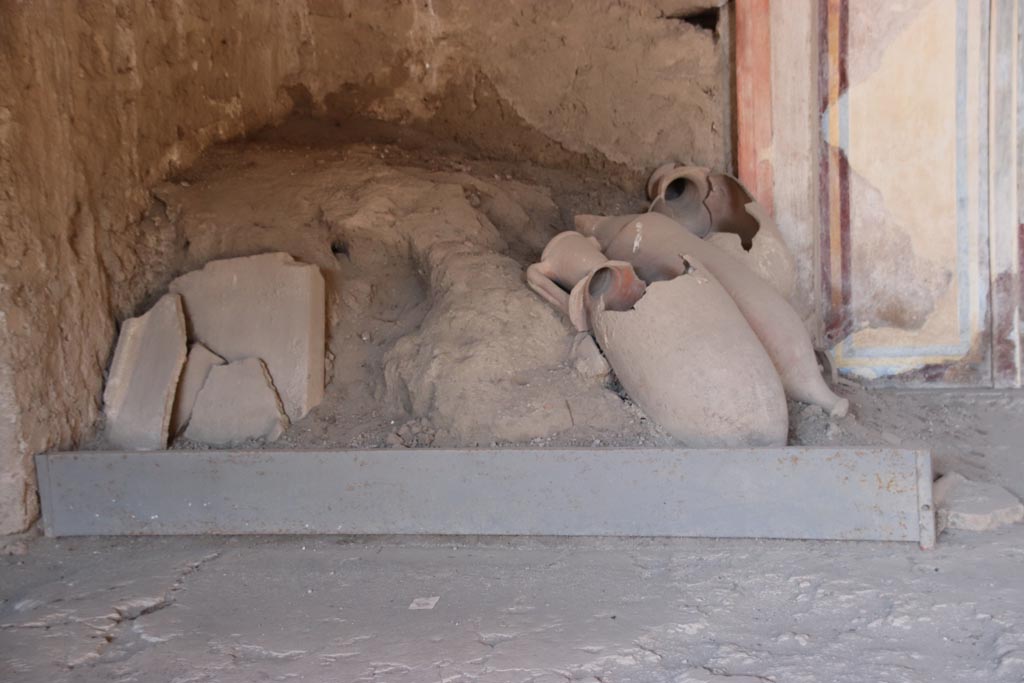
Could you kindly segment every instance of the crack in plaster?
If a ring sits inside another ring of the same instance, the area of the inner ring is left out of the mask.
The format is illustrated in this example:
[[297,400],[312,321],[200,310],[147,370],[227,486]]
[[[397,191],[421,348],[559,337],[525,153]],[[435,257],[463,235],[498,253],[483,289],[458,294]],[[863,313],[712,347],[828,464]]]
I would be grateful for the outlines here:
[[[113,606],[114,613],[106,618],[108,624],[96,626],[85,620],[70,619],[69,624],[83,624],[98,631],[103,639],[95,650],[67,663],[67,668],[72,669],[103,659],[118,640],[123,638],[122,629],[142,617],[156,613],[173,605],[177,599],[175,594],[184,590],[184,585],[187,578],[201,569],[204,565],[221,557],[221,552],[214,552],[186,565],[179,573],[171,585],[163,594],[156,598],[149,597],[135,598]],[[140,638],[144,643],[152,644],[163,640],[140,633]]]

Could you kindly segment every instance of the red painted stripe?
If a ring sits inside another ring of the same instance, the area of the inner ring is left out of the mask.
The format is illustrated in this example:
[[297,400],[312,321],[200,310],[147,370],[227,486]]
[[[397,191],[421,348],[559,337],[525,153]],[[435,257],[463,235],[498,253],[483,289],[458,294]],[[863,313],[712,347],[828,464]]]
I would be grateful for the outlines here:
[[839,177],[840,205],[840,243],[839,247],[841,259],[841,308],[836,312],[834,333],[837,341],[847,336],[852,331],[851,308],[852,299],[851,274],[851,265],[850,194],[849,190],[850,180],[850,168],[845,152],[841,149],[838,156],[839,160],[837,172]]
[[839,49],[838,53],[839,63],[839,91],[841,94],[847,91],[848,87],[848,76],[847,72],[849,12],[848,0],[839,0]]
[[769,212],[773,212],[773,170],[770,154],[772,143],[772,101],[770,11],[769,0],[745,0],[735,4],[736,18],[736,36],[737,173],[740,179]]
[[[852,297],[852,259],[850,217],[850,167],[845,153],[839,146],[839,139],[829,143],[823,140],[821,146],[819,187],[822,234],[821,243],[822,293],[826,308],[824,316],[824,339],[830,344],[837,343],[850,334],[853,328],[851,311]],[[828,112],[831,81],[831,58],[828,27],[830,19],[838,19],[838,44],[836,48],[838,92],[840,96],[848,90],[848,0],[819,0],[819,70],[820,114],[823,118]],[[838,208],[838,244],[832,242],[832,208]],[[836,279],[831,265],[835,253],[839,256],[839,273]],[[837,189],[838,207],[832,207],[831,191],[834,185]],[[838,279],[840,291],[834,292],[833,283]],[[830,154],[835,147],[835,162]]]
[[[821,307],[825,338],[828,340],[828,330],[831,320],[831,261],[829,256],[831,252],[830,236],[829,167],[829,143],[822,137],[819,146],[819,172],[818,176],[819,204],[819,260],[821,279],[820,283]],[[828,20],[829,0],[818,0],[818,60],[819,64],[818,81],[819,105],[819,121],[824,116],[828,108],[829,78]]]
[[[851,281],[851,262],[852,258],[850,220],[850,169],[845,150],[840,149],[839,156],[840,224],[840,243],[842,271],[841,276],[842,296],[841,294],[842,308],[839,314],[841,336],[846,337],[852,324],[850,320],[852,298]],[[839,7],[839,67],[838,72],[840,97],[848,91],[848,77],[849,15],[848,0],[840,0]]]

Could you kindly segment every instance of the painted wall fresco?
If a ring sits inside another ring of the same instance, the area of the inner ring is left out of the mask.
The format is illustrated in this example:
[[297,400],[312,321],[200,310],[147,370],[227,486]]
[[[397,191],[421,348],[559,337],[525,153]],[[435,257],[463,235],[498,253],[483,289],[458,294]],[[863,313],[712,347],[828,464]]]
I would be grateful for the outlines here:
[[992,383],[990,304],[989,90],[990,12],[988,3],[974,0],[911,0],[899,3],[822,0],[819,6],[820,181],[821,262],[825,341],[834,345],[835,362],[842,372],[872,379],[898,376],[911,381],[982,385]]

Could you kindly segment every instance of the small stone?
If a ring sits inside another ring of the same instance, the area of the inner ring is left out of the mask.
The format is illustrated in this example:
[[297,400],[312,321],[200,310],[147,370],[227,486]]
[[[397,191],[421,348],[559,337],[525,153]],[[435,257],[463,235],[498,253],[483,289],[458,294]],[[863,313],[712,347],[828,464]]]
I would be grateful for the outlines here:
[[196,398],[206,380],[211,368],[226,363],[223,359],[212,352],[199,342],[192,345],[184,365],[175,398],[171,421],[171,435],[180,434],[189,421]]
[[803,406],[800,412],[801,419],[810,419],[822,417],[826,415],[825,411],[819,405],[807,404]]
[[192,416],[185,430],[185,436],[192,440],[213,445],[229,445],[241,443],[254,438],[263,438],[272,442],[283,433],[289,423],[266,366],[260,359],[250,358],[225,365],[212,367],[193,407]]
[[609,375],[611,371],[610,365],[598,347],[592,336],[588,333],[579,333],[574,340],[569,355],[570,363],[581,376],[592,378],[603,378]]
[[395,448],[404,447],[404,443],[401,437],[396,433],[390,433],[385,439],[385,443],[387,447]]
[[937,524],[939,532],[946,528],[974,531],[987,531],[1024,520],[1024,506],[1019,499],[1003,487],[990,483],[971,481],[952,471],[934,483],[933,496],[937,511]]
[[0,556],[22,556],[27,554],[28,550],[28,546],[25,541],[16,539],[5,539],[0,536]]
[[345,307],[358,310],[369,306],[373,301],[375,294],[375,289],[372,284],[363,280],[354,279],[350,281],[346,281],[341,293],[341,302]]
[[325,354],[325,384],[330,384],[334,377],[334,364],[337,356],[331,351],[327,350]]
[[181,298],[175,294],[164,295],[146,314],[125,321],[121,329],[104,393],[107,438],[116,447],[133,450],[153,450],[166,448],[176,387],[186,356],[185,322]]
[[413,442],[413,434],[412,429],[410,423],[406,423],[399,429],[397,434],[404,444],[408,445]]

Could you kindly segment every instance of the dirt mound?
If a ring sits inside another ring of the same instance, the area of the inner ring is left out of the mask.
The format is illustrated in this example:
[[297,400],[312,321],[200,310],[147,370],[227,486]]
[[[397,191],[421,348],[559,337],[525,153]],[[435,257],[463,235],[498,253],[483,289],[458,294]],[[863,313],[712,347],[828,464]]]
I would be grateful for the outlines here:
[[[379,145],[310,148],[251,143],[214,149],[183,178],[159,186],[156,205],[166,219],[152,227],[180,246],[171,260],[160,250],[147,266],[169,278],[215,259],[281,250],[320,268],[328,285],[328,384],[325,401],[278,440],[274,447],[308,448],[401,445],[448,447],[504,445],[636,445],[668,442],[633,406],[603,380],[581,376],[567,360],[574,335],[565,319],[525,287],[523,272],[551,236],[564,229],[581,203],[615,203],[606,186],[545,169],[530,170],[501,164],[456,157],[412,158],[398,148]],[[175,447],[200,447],[180,439]]]

